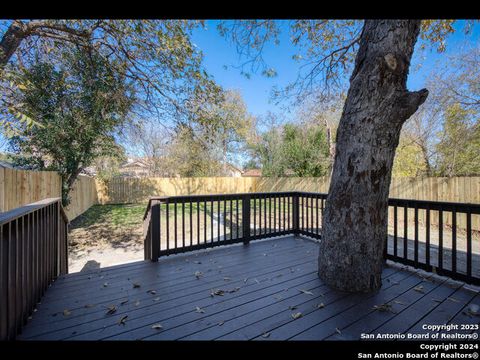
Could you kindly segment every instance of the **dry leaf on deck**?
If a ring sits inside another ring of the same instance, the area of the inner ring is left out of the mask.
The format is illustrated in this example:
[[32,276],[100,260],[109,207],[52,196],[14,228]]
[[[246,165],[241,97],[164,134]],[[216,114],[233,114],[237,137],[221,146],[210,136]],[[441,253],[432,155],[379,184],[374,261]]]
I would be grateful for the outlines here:
[[149,293],[153,295],[157,294],[156,293],[156,291],[154,290],[148,290],[147,293]]
[[198,271],[197,270],[194,274],[197,279],[198,279],[204,274],[202,272]]
[[215,295],[219,296],[223,296],[224,294],[224,290],[218,289],[217,289],[211,292],[211,294],[212,298]]
[[373,308],[375,310],[377,310],[381,312],[392,312],[392,306],[391,304],[383,303],[385,304],[378,305],[374,305]]
[[108,285],[108,284],[106,281],[103,285],[103,287],[107,287]]
[[201,261],[194,261],[195,264],[201,264]]
[[236,287],[230,290],[228,290],[228,293],[232,293],[236,292],[240,290],[240,287]]
[[301,312],[296,312],[298,313],[291,314],[291,316],[294,320],[297,319],[301,318],[303,316]]
[[154,301],[159,301],[160,299],[160,297],[157,297],[152,300]]
[[337,328],[335,328],[335,331],[339,334],[343,333]]
[[140,288],[141,285],[138,283],[133,283],[132,286],[133,284],[133,288]]
[[224,321],[220,321],[218,324],[218,326],[222,326],[224,323]]
[[108,311],[107,310],[107,314],[112,314],[116,312],[117,310],[115,305],[111,305],[107,307]]
[[460,301],[452,297],[448,297],[447,299],[453,302],[459,303],[458,302]]
[[159,330],[163,329],[163,326],[160,324],[155,324],[151,326],[152,329]]
[[325,307],[324,303],[320,303],[315,306],[318,310],[319,309],[324,308]]
[[72,312],[67,309],[64,309],[63,312],[64,317],[65,316],[69,316],[71,313]]
[[479,311],[480,309],[479,305],[475,304],[470,304],[467,311],[471,315],[478,316],[480,315]]
[[315,295],[311,292],[306,290],[300,289],[298,289],[299,291],[303,293],[309,295],[313,295],[311,296]]
[[424,293],[424,289],[422,285],[418,285],[420,286],[417,286],[413,289],[416,291],[422,293]]
[[290,309],[288,310],[293,310],[297,309],[297,306],[294,306],[292,305],[288,307]]
[[223,280],[225,281],[229,281],[232,279],[229,277],[224,277]]
[[125,316],[122,316],[118,322],[118,325],[125,325],[126,320],[128,317],[128,315],[123,315]]
[[268,332],[264,332],[262,335],[263,338],[268,338],[270,335],[270,333]]
[[199,313],[205,313],[205,311],[199,307],[197,305],[196,310],[196,312]]

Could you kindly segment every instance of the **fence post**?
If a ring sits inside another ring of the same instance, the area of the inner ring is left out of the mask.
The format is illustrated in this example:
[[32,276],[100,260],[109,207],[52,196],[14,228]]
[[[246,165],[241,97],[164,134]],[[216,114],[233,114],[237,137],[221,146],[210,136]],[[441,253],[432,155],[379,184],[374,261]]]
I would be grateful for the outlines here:
[[160,249],[160,202],[154,201],[151,208],[151,239],[150,243],[151,249],[151,261],[158,261]]
[[293,202],[293,232],[295,236],[298,236],[299,234],[299,194],[295,192],[292,198]]
[[242,198],[242,231],[243,241],[244,245],[248,245],[250,240],[250,204],[251,196],[249,195],[243,195]]

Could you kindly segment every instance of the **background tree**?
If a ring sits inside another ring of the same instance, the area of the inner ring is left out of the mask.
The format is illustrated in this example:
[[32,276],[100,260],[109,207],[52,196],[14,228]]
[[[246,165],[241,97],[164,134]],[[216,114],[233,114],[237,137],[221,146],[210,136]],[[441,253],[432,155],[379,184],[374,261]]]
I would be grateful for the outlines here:
[[221,172],[222,168],[222,164],[221,159],[216,152],[197,136],[192,128],[185,126],[181,126],[176,132],[176,134],[169,148],[165,163],[166,168],[170,170],[170,176],[191,177],[200,177],[215,176]]
[[466,109],[458,102],[447,109],[445,116],[445,122],[440,136],[440,140],[436,147],[439,156],[438,171],[439,175],[444,176],[466,176],[475,175],[480,173],[480,125],[475,111]]
[[399,144],[396,151],[394,161],[392,172],[392,177],[415,177],[425,175],[428,173],[428,167],[425,161],[424,154],[421,147],[415,142],[416,137],[404,132],[400,137]]
[[200,115],[201,119],[197,120],[204,128],[202,132],[205,141],[210,142],[222,156],[223,175],[227,175],[227,167],[229,163],[238,163],[239,159],[238,155],[244,150],[249,139],[253,136],[256,120],[252,115],[248,113],[246,105],[241,95],[238,91],[231,90],[221,93],[221,100],[211,103],[207,103],[203,105],[203,109]]
[[331,164],[328,144],[324,126],[313,124],[297,124],[287,123],[280,126],[272,126],[260,136],[256,143],[252,145],[253,158],[261,164],[263,176],[272,176],[279,177],[283,176],[314,177],[324,176],[328,174]]
[[22,112],[30,118],[36,119],[36,123],[31,126],[23,123],[18,124],[17,135],[11,139],[10,144],[13,149],[25,156],[16,163],[38,169],[48,169],[58,171],[62,179],[62,192],[63,204],[67,205],[69,201],[68,195],[77,177],[84,168],[93,164],[94,160],[101,156],[117,156],[119,150],[114,138],[115,131],[124,123],[132,103],[132,91],[125,78],[112,71],[110,65],[94,53],[90,54],[75,50],[64,54],[64,61],[56,66],[47,62],[39,61],[23,72],[21,77],[24,88],[13,95]]

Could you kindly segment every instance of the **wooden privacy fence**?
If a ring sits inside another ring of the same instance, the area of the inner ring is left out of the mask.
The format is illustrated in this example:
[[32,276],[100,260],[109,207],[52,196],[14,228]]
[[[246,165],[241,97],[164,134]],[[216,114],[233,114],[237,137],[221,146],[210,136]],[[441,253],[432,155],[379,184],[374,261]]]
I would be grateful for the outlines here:
[[167,196],[182,195],[227,193],[246,192],[255,192],[256,178],[228,177],[198,177],[194,178],[115,178],[105,183],[97,180],[98,201],[102,204],[137,203],[147,202],[151,196]]
[[[61,197],[61,179],[57,172],[51,171],[35,171],[0,168],[0,212],[4,212],[32,203],[49,198]],[[92,205],[97,203],[97,192],[94,178],[83,176],[79,176],[74,185],[71,195],[71,204],[64,210],[70,220],[85,212]]]
[[17,208],[0,214],[0,340],[15,338],[50,284],[60,275],[68,272],[67,257],[67,247],[68,219],[63,211],[60,198],[51,198]]

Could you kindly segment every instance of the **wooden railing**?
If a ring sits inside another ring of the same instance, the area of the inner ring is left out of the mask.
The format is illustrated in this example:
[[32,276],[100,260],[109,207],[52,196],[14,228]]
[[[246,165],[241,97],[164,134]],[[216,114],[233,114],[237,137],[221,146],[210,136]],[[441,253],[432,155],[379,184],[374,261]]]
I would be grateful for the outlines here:
[[0,267],[1,271],[0,280],[0,340],[13,339],[19,333],[49,285],[60,275],[68,272],[67,258],[67,243],[68,219],[63,210],[60,198],[50,198],[6,212],[0,214]]
[[[159,197],[150,199],[144,218],[145,258],[156,262],[160,256],[223,245],[238,243],[248,244],[252,240],[291,234],[321,239],[323,212],[328,195],[324,193],[290,192],[277,192],[275,193],[248,193],[238,194]],[[472,229],[472,216],[480,216],[480,205],[473,204],[395,199],[389,199],[389,226],[385,249],[385,258],[473,284],[480,285],[480,229]],[[465,216],[466,229],[457,230],[456,222],[461,216]],[[452,226],[446,226],[441,220],[447,215],[452,218]],[[422,217],[426,221],[418,221],[421,210],[425,212]],[[439,224],[429,221],[434,214]]]

